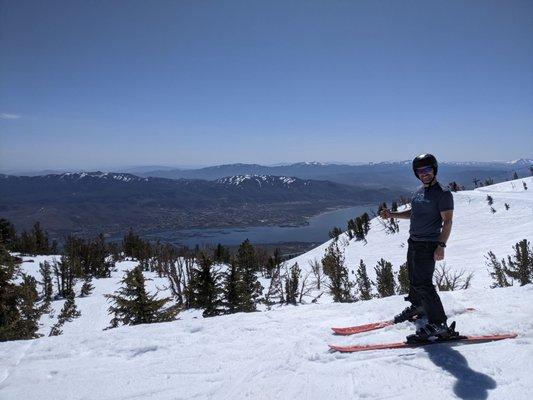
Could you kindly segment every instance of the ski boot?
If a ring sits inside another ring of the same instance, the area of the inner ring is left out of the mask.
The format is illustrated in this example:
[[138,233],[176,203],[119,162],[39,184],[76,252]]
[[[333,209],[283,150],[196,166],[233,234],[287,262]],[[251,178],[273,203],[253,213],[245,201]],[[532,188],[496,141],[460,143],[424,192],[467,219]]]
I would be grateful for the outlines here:
[[453,340],[458,337],[459,337],[459,333],[455,331],[455,320],[449,327],[446,322],[440,323],[428,323],[423,328],[417,329],[416,333],[411,335],[407,336],[407,343],[418,343],[425,342],[446,341]]
[[416,306],[412,305],[407,307],[406,307],[402,312],[394,317],[394,322],[395,324],[400,323],[406,321],[414,321],[414,320],[422,318],[424,315],[424,310],[422,306]]

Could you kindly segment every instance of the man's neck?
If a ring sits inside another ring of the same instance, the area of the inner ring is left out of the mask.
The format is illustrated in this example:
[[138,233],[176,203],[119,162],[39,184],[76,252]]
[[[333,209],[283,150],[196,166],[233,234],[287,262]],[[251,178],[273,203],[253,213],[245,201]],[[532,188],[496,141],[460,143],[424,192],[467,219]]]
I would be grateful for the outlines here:
[[438,182],[436,181],[438,180],[434,179],[428,184],[424,184],[424,187],[429,188],[427,187],[433,186]]

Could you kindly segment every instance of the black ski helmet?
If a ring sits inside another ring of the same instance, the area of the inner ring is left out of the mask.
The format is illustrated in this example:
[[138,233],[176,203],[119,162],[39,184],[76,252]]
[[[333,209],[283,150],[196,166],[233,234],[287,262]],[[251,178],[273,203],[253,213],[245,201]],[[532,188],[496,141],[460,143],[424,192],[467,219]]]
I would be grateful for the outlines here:
[[427,166],[431,166],[432,167],[434,171],[434,175],[436,176],[438,171],[438,163],[436,157],[431,154],[427,153],[425,154],[421,154],[414,158],[412,165],[413,171],[416,177],[420,179],[415,169]]

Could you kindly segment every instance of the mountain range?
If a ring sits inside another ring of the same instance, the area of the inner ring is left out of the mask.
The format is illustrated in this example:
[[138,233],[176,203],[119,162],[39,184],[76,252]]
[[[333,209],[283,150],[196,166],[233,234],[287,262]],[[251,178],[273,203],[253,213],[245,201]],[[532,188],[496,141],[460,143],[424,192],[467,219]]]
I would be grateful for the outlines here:
[[19,229],[28,229],[36,221],[40,221],[50,233],[56,236],[71,233],[83,235],[99,232],[110,234],[123,233],[131,226],[139,232],[154,232],[173,229],[283,225],[295,225],[304,224],[307,218],[329,209],[381,202],[405,192],[394,193],[390,190],[365,188],[324,181],[267,175],[235,175],[211,181],[195,179],[170,179],[138,176],[124,173],[85,172],[44,175],[31,177],[0,175],[0,216],[9,220]]
[[[228,176],[237,175],[256,174],[280,176],[289,176],[304,179],[327,180],[343,184],[372,188],[381,188],[386,187],[392,190],[411,190],[419,183],[412,173],[410,160],[392,162],[382,162],[363,164],[344,164],[313,162],[303,162],[286,165],[270,166],[255,164],[230,164],[213,166],[195,169],[173,169],[163,168],[150,170],[143,168],[136,172],[138,176],[154,177],[214,180]],[[446,162],[440,163],[439,172],[439,179],[446,184],[453,181],[468,188],[474,187],[473,178],[483,180],[491,178],[496,182],[511,179],[515,172],[520,176],[526,176],[530,174],[529,168],[533,165],[533,159],[520,159],[515,161],[487,162]]]

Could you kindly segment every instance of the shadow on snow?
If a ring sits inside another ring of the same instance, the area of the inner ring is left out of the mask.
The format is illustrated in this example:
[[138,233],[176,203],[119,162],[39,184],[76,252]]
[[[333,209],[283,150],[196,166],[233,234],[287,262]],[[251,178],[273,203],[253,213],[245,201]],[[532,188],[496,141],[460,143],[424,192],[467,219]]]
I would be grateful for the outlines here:
[[496,381],[489,376],[471,369],[465,357],[451,346],[446,345],[442,346],[425,346],[424,349],[427,353],[431,361],[436,365],[454,376],[457,380],[453,388],[455,395],[460,398],[466,400],[484,400],[488,398],[488,391],[496,388]]

